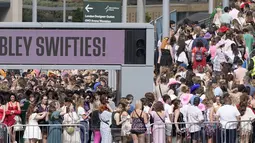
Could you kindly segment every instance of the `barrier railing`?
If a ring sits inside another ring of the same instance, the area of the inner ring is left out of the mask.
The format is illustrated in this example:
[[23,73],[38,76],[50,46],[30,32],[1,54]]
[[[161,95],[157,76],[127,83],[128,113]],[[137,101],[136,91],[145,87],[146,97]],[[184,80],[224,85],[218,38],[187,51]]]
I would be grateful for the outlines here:
[[[146,125],[146,131],[136,134],[127,128],[123,129],[119,128],[102,128],[93,130],[93,140],[99,143],[102,142],[123,142],[123,143],[131,141],[135,142],[154,143],[160,143],[166,140],[171,140],[172,143],[188,143],[192,142],[207,143],[237,143],[235,142],[245,143],[254,142],[253,130],[255,130],[255,126],[251,120],[241,121],[221,122],[185,123],[186,122],[179,123],[155,124]],[[89,135],[88,122],[87,125],[79,124],[56,124],[22,125],[15,125],[9,128],[4,124],[0,124],[0,143],[5,143],[10,142],[10,137],[8,137],[8,131],[12,130],[16,130],[16,141],[20,143],[27,143],[29,139],[34,141],[39,140],[43,140],[45,134],[47,137],[47,142],[54,143],[60,142],[69,143],[83,143],[88,141]]]
[[9,142],[8,133],[8,129],[7,125],[6,125],[2,123],[0,123],[0,143],[8,143]]
[[[180,123],[158,124],[152,124],[148,127],[146,132],[142,134],[136,134],[139,143],[142,142],[149,143],[153,142],[154,143],[158,143],[167,142],[168,139],[173,143],[189,143],[193,142],[202,143],[237,143],[235,142],[245,143],[254,142],[253,132],[254,128],[251,121],[238,121],[234,122],[228,122],[225,124],[234,124],[232,123],[241,124],[234,131],[230,130],[223,125],[219,122],[214,122],[192,123]],[[111,134],[113,141],[117,142],[121,141],[122,142],[126,142],[125,138],[130,139],[130,136],[133,136],[131,132],[130,135],[122,136],[120,134],[123,131],[120,129],[111,129],[112,131],[115,130],[115,133],[119,133],[119,138],[118,140],[116,134]]]
[[221,143],[221,138],[222,134],[221,129],[221,124],[218,122],[213,122],[193,123],[186,123],[182,122],[184,123],[178,123],[158,124],[153,124],[152,127],[153,143],[159,143],[163,141],[162,139],[168,139],[168,134],[170,138],[170,139],[172,143],[186,143],[193,142],[212,143]]
[[88,130],[84,125],[80,124],[35,124],[33,125],[29,124],[25,125],[19,124],[21,125],[14,125],[9,128],[9,130],[14,130],[16,135],[16,141],[20,143],[36,142],[38,141],[45,140],[46,142],[53,143],[82,143],[87,142]]
[[254,125],[252,120],[245,120],[241,121],[234,121],[226,122],[224,129],[224,142],[227,143],[234,143],[238,142],[243,143],[247,143],[251,142],[253,143],[255,142],[253,133],[255,129],[255,125]]

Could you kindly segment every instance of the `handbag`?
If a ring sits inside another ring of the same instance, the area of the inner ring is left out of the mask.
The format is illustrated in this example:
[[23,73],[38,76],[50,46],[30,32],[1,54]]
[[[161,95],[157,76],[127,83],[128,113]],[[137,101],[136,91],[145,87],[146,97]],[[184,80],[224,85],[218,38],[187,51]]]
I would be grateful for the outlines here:
[[66,132],[70,135],[72,135],[74,132],[74,127],[68,126],[70,127],[66,127]]
[[[71,126],[67,126],[65,129],[68,134],[71,135],[74,133],[75,129],[75,127]],[[73,123],[73,119],[74,120],[72,116],[68,113],[68,114],[72,120]]]
[[14,126],[14,131],[23,131],[24,129],[21,122],[22,120],[20,116],[16,115],[14,118],[14,119],[16,122]]

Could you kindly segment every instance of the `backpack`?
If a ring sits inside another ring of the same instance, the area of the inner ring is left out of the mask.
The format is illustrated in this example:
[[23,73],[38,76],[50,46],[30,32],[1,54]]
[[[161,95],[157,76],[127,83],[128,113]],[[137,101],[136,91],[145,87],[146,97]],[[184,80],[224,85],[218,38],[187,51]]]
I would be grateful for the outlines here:
[[201,48],[197,48],[196,52],[195,53],[195,59],[197,62],[201,62],[203,58],[203,53]]
[[146,125],[145,127],[144,119],[142,117],[142,111],[139,117],[138,113],[135,111],[134,111],[138,117],[139,118],[133,118],[132,121],[131,133],[136,134],[142,134],[146,132],[147,130]]

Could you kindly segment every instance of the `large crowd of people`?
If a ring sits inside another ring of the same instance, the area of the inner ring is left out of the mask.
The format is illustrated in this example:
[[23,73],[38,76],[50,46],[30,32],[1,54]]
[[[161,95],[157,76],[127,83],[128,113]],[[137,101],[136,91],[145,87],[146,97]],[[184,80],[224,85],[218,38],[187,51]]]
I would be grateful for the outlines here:
[[43,71],[39,70],[11,71],[0,70],[1,77],[0,90],[0,117],[1,121],[0,136],[0,142],[6,143],[7,137],[9,143],[34,143],[38,142],[47,143],[88,143],[92,142],[97,143],[155,143],[190,142],[194,143],[205,142],[211,143],[220,142],[233,143],[237,141],[244,143],[254,142],[255,125],[252,123],[255,118],[255,54],[254,50],[255,14],[255,2],[248,0],[238,0],[227,7],[217,7],[212,15],[212,22],[208,27],[204,24],[199,25],[198,22],[186,19],[178,27],[176,31],[171,27],[175,24],[171,23],[170,36],[159,40],[155,65],[154,90],[148,92],[139,100],[133,101],[136,95],[124,95],[117,101],[118,94],[107,85],[108,72],[104,70],[57,70]]

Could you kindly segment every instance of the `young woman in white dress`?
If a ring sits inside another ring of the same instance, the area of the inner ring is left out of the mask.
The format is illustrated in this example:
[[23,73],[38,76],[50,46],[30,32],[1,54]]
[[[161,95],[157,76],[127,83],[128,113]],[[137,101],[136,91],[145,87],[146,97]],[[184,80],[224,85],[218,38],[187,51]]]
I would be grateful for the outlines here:
[[[63,143],[81,143],[80,136],[80,128],[76,126],[70,126],[70,127],[65,127],[65,129],[63,131]],[[71,104],[68,108],[67,106],[66,114],[64,116],[63,124],[79,124],[80,119],[74,109],[74,106]],[[72,127],[73,128],[72,130],[74,131],[70,132],[68,130],[68,128]]]
[[26,120],[28,125],[25,130],[23,138],[25,139],[29,139],[29,143],[36,143],[37,141],[42,139],[42,136],[41,131],[38,125],[38,120],[42,119],[46,117],[47,117],[47,112],[37,113],[36,114],[37,109],[36,105],[32,104],[30,104],[28,108],[26,116]]

